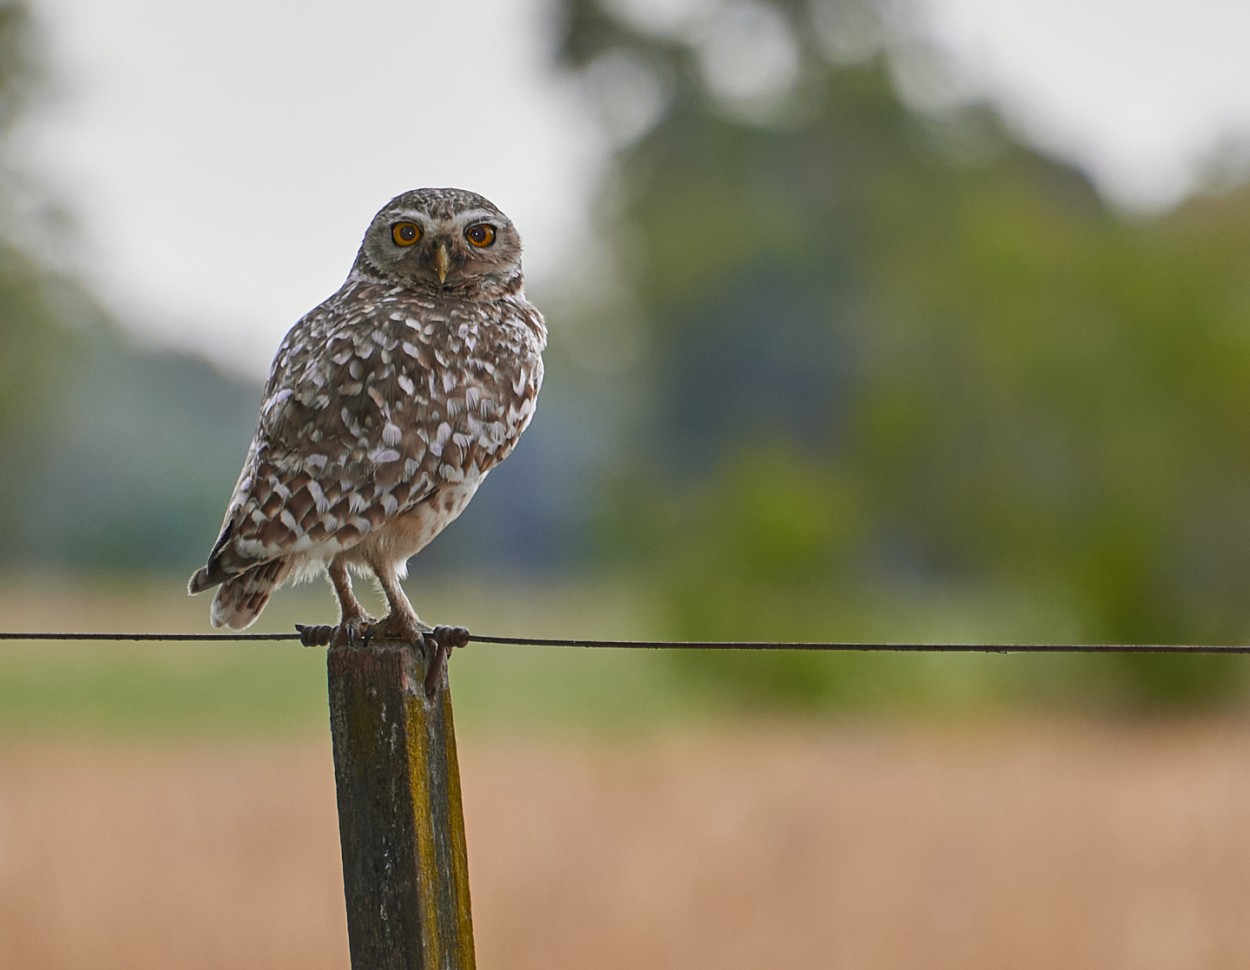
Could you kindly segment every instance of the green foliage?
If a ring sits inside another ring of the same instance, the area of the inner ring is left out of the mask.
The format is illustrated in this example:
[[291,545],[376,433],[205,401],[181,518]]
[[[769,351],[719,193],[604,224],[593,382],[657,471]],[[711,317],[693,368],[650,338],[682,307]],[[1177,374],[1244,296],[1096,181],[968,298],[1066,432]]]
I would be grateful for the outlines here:
[[[930,116],[909,112],[892,91],[890,65],[904,63],[916,47],[893,42],[881,16],[879,53],[852,65],[836,62],[819,46],[818,5],[767,3],[787,29],[800,64],[788,89],[747,113],[721,97],[700,70],[708,33],[635,25],[613,5],[569,0],[565,57],[577,71],[626,56],[666,94],[654,126],[620,149],[613,204],[622,227],[618,248],[651,337],[644,381],[658,405],[604,511],[606,537],[628,537],[623,554],[656,581],[676,634],[693,638],[954,639],[970,631],[1010,638],[1204,642],[1242,640],[1250,629],[1250,329],[1250,191],[1198,201],[1164,217],[1130,220],[1107,209],[1079,174],[1013,143],[990,110],[973,105]],[[996,689],[1038,703],[1106,704],[1126,709],[1188,708],[1244,695],[1246,679],[1221,659],[1120,657],[1034,665],[1040,676]],[[709,676],[763,703],[850,702],[878,672],[901,673],[895,661],[700,656],[675,659],[689,677]],[[708,9],[713,30],[737,14],[723,3]]]
[[[620,147],[602,215],[629,298],[584,314],[631,324],[621,357],[641,363],[610,378],[611,353],[582,352],[601,368],[576,377],[572,313],[553,312],[551,377],[536,428],[473,509],[480,522],[507,475],[530,476],[528,498],[494,510],[530,551],[546,543],[569,564],[583,544],[573,535],[583,510],[570,507],[594,454],[603,473],[597,524],[605,564],[644,586],[647,609],[626,617],[619,635],[768,640],[1242,641],[1250,631],[1250,273],[1250,190],[1240,189],[1155,218],[1128,219],[1107,209],[1079,174],[1015,143],[993,112],[974,104],[926,114],[909,109],[895,92],[895,68],[935,63],[867,0],[700,5],[702,23],[664,27],[628,20],[626,4],[563,0],[562,60],[609,109],[655,101],[655,117],[614,133]],[[0,446],[0,565],[60,569],[162,568],[172,597],[207,546],[255,419],[256,392],[185,356],[137,351],[87,293],[39,264],[7,218],[21,192],[6,136],[38,80],[24,5],[0,1]],[[587,696],[598,710],[633,708],[618,686],[699,706],[966,710],[1020,702],[1068,709],[1187,710],[1245,698],[1244,665],[1221,658],[829,656],[703,652],[593,662],[612,675],[594,675],[580,657],[495,662],[510,686],[549,663],[569,677],[529,683],[534,697]],[[210,698],[190,723],[220,718],[223,686],[241,677],[263,692],[297,668],[301,692],[291,722],[306,717],[316,680],[298,658],[273,665],[223,653],[219,672],[168,672],[139,651],[80,674],[63,699],[69,709],[127,695],[126,682],[144,682],[142,703],[103,704],[99,717],[168,718],[161,697]],[[760,95],[727,94],[708,79],[709,39],[744,12],[768,10],[793,46],[794,71]],[[33,722],[63,675],[34,661],[0,689],[11,727]],[[833,13],[860,31],[856,59],[828,28]],[[605,635],[598,607],[565,635]],[[498,533],[472,543],[474,563],[498,557]],[[538,618],[511,613],[504,632],[541,632]],[[655,662],[678,674],[657,686]]]
[[42,406],[41,388],[49,386],[55,362],[63,349],[63,343],[57,330],[55,311],[48,301],[49,293],[36,268],[27,257],[14,247],[0,239],[0,308],[4,321],[4,353],[0,355],[0,443],[14,451],[18,443],[17,430],[20,424],[27,429],[20,442],[26,445],[36,439],[37,418]]
[[0,387],[0,451],[17,457],[0,483],[0,566],[46,569],[125,570],[167,568],[175,574],[191,570],[211,539],[255,421],[258,386],[223,376],[203,360],[177,354],[135,350],[91,299],[66,281],[27,270],[7,292],[0,275],[0,310],[6,297],[25,291],[32,298],[20,309],[10,300],[20,355],[5,359],[0,371],[12,370]]
[[29,12],[25,3],[18,0],[0,0],[0,138],[4,135],[26,108],[33,89],[40,79]]
[[136,350],[116,323],[81,285],[39,263],[29,239],[40,227],[14,217],[15,210],[39,211],[38,195],[13,166],[8,136],[13,124],[37,93],[39,51],[24,4],[0,1],[0,328],[0,452],[5,466],[0,478],[0,568],[126,569],[168,567],[175,572],[189,571],[208,544],[255,420],[257,388],[222,376],[201,359]]

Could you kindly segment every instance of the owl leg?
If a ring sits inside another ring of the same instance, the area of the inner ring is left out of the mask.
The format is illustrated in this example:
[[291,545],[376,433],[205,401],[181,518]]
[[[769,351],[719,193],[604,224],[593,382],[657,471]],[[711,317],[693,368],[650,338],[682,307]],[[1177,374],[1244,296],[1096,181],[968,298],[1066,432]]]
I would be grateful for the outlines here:
[[337,556],[328,567],[328,576],[339,602],[340,610],[340,617],[335,639],[353,646],[362,639],[376,622],[372,616],[365,611],[354,595],[350,576],[346,564]]
[[420,619],[400,585],[396,565],[388,562],[372,561],[370,565],[389,607],[388,615],[373,626],[369,632],[370,638],[398,640],[410,643],[419,643],[434,629]]
[[340,617],[337,625],[297,626],[304,645],[343,645],[354,646],[367,640],[376,621],[364,609],[355,597],[347,567],[341,557],[337,557],[330,562],[326,571],[339,603]]
[[388,615],[368,630],[368,638],[394,639],[413,644],[423,644],[427,651],[433,650],[428,662],[425,685],[427,696],[433,696],[442,680],[447,658],[452,647],[468,645],[469,633],[466,628],[444,626],[432,627],[422,621],[407,598],[399,582],[396,564],[387,562],[375,562],[371,564],[390,609]]

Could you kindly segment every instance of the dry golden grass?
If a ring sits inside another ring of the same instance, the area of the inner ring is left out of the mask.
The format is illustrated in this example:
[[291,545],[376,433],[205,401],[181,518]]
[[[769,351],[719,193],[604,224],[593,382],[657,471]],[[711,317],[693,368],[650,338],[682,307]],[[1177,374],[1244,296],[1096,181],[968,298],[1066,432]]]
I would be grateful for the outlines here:
[[[1143,728],[1041,725],[987,728],[763,728],[628,742],[474,739],[461,744],[479,962],[483,968],[856,968],[1250,967],[1250,732],[1237,724]],[[33,970],[186,968],[346,968],[347,959],[330,754],[325,742],[137,747],[27,741],[0,746],[0,967]]]

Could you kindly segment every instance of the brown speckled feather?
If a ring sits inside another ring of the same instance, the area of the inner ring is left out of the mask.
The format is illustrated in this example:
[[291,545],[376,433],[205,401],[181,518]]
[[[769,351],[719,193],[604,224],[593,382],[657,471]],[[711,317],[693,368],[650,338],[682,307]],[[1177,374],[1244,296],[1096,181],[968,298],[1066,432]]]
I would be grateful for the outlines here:
[[[254,621],[274,588],[288,578],[302,578],[339,557],[349,566],[374,566],[374,559],[390,559],[398,568],[457,516],[487,473],[510,453],[532,416],[543,373],[541,354],[547,338],[542,316],[523,298],[518,246],[495,277],[470,272],[476,254],[466,244],[460,257],[467,269],[443,283],[404,265],[412,280],[374,266],[371,244],[390,259],[385,238],[373,245],[368,235],[345,286],[295,325],[279,347],[263,397],[258,428],[207,564],[191,578],[192,593],[222,583],[211,614],[214,625],[241,627]],[[419,193],[407,193],[378,214],[369,233],[386,235],[389,220],[427,211],[404,201]],[[498,212],[481,198],[463,193],[470,220]]]

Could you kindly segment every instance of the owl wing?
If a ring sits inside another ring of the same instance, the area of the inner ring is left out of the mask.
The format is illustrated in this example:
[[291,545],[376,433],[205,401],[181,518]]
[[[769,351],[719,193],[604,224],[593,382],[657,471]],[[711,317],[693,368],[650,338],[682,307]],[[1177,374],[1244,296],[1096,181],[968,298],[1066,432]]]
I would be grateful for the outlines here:
[[432,496],[442,485],[479,479],[510,452],[530,419],[542,377],[541,351],[546,340],[540,315],[527,304],[504,301],[487,305],[422,303],[390,293],[355,293],[348,302],[338,295],[297,323],[280,347],[264,395],[259,424],[207,566],[191,580],[195,592],[277,558],[303,554],[321,563]]

